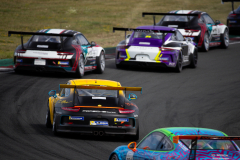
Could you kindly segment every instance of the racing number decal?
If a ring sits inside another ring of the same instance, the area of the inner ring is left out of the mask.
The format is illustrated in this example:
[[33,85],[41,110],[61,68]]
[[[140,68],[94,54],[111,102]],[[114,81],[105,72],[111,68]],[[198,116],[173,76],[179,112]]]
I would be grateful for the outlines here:
[[126,156],[126,160],[133,160],[133,157],[134,153],[131,149],[130,151],[128,151]]

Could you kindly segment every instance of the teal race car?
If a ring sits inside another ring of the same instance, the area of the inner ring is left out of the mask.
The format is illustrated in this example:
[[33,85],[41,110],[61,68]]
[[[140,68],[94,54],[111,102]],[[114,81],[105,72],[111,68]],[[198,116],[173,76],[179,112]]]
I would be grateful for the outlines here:
[[163,128],[157,129],[151,132],[147,135],[137,144],[134,142],[129,143],[128,146],[120,146],[115,149],[110,155],[109,160],[158,160],[162,159],[175,160],[201,160],[205,159],[209,160],[214,159],[231,159],[240,160],[240,153],[239,148],[233,140],[240,140],[240,136],[228,136],[224,133],[220,131],[216,130],[203,128],[185,127],[173,127],[171,128]]

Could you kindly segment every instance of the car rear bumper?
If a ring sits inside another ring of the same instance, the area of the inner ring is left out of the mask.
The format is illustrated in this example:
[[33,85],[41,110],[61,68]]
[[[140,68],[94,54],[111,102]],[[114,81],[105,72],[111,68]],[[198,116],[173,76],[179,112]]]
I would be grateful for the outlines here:
[[32,65],[15,65],[15,70],[20,71],[25,71],[40,72],[57,72],[64,73],[68,72],[70,73],[74,73],[74,71],[72,71],[72,67],[68,67],[52,66],[42,66],[38,65],[40,66]]
[[175,67],[176,65],[176,63],[172,62],[165,62],[167,63],[163,62],[160,63],[152,62],[136,61],[121,61],[117,63],[117,64],[129,66],[131,65],[132,66],[138,66],[153,67],[161,67],[165,68],[170,67]]

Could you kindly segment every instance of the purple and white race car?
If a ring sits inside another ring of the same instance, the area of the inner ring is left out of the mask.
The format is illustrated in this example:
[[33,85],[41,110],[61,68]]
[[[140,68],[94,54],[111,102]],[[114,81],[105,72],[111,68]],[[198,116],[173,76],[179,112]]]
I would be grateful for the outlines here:
[[[120,68],[126,65],[137,65],[152,66],[159,67],[157,66],[165,67],[169,67],[173,68],[177,72],[181,72],[183,66],[189,66],[196,69],[198,58],[198,51],[196,46],[194,42],[189,38],[185,39],[182,35],[177,29],[168,27],[158,26],[140,26],[135,29],[131,28],[119,28],[113,27],[113,33],[116,30],[125,31],[125,35],[126,39],[118,44],[116,48],[116,59],[115,63],[117,68]],[[126,36],[126,31],[132,31],[132,34]]]

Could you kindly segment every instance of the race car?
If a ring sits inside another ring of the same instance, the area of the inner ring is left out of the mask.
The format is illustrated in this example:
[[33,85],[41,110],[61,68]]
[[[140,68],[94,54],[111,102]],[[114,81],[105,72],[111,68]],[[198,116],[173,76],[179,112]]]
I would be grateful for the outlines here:
[[200,160],[223,159],[240,160],[240,153],[239,148],[233,140],[240,140],[240,136],[228,136],[224,133],[220,131],[216,130],[203,128],[185,127],[172,127],[170,128],[163,128],[157,129],[151,132],[147,135],[137,144],[134,142],[129,143],[128,146],[125,145],[117,147],[110,155],[109,160],[137,160],[141,159],[156,160],[160,160],[164,159],[169,160]]
[[[165,26],[178,28],[178,29],[182,34],[185,37],[189,37],[196,43],[197,47],[203,51],[207,52],[209,49],[209,47],[220,46],[223,48],[228,48],[229,44],[229,30],[227,26],[223,24],[218,20],[214,22],[212,18],[205,12],[203,12],[196,10],[173,10],[175,11],[171,11],[168,13],[155,13],[143,12],[142,14],[143,18],[146,15],[153,15],[154,19],[154,25],[161,26]],[[155,16],[157,15],[164,15],[164,16],[156,25],[155,20]]]
[[[95,70],[98,73],[103,73],[105,68],[105,52],[103,48],[98,45],[94,42],[89,43],[89,42],[82,33],[75,31],[71,30],[59,29],[46,29],[35,32],[27,32],[9,31],[7,35],[11,36],[11,34],[21,34],[21,44],[15,49],[14,54],[14,69],[16,73],[23,70],[27,71],[50,72],[60,72],[75,73],[78,78],[84,77],[84,72],[91,71]],[[23,35],[32,35],[30,39],[23,45]]]
[[138,98],[134,93],[130,93],[128,98],[125,98],[126,91],[142,91],[142,87],[122,87],[120,83],[115,81],[96,79],[76,79],[74,80],[70,80],[65,84],[60,84],[61,89],[60,93],[56,94],[56,90],[51,90],[49,93],[49,97],[47,105],[46,122],[46,127],[52,127],[53,132],[55,135],[59,135],[59,133],[66,132],[86,134],[91,134],[96,136],[111,135],[120,135],[124,136],[129,139],[138,140],[139,136],[139,123],[138,119],[139,111],[137,105],[130,101]]
[[229,29],[229,33],[232,34],[239,34],[240,32],[240,5],[235,11],[234,8],[234,2],[240,2],[240,0],[222,0],[222,3],[227,2],[232,2],[232,10],[229,14],[227,18],[227,25]]
[[120,68],[126,65],[137,65],[159,67],[168,67],[173,69],[177,72],[181,72],[183,66],[189,66],[196,69],[198,58],[198,51],[194,44],[194,42],[190,39],[184,39],[181,33],[177,29],[168,27],[158,26],[140,26],[135,29],[131,28],[121,28],[113,27],[113,33],[115,30],[124,31],[126,36],[126,31],[133,31],[131,35],[127,36],[126,40],[119,43],[116,48],[116,58],[115,63],[117,68]]

